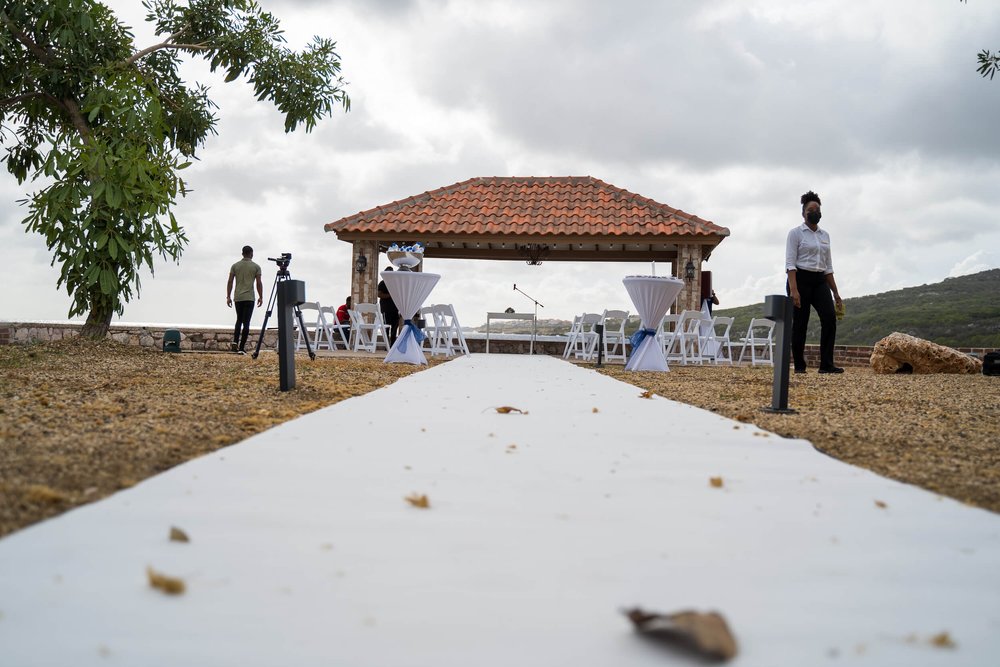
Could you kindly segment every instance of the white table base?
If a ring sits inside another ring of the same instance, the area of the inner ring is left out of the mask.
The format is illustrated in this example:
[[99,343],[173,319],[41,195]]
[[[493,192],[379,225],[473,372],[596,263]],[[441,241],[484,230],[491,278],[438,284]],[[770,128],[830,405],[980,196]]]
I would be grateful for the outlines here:
[[[622,281],[641,318],[641,328],[657,331],[661,320],[675,300],[684,283],[681,279],[671,277],[629,276]],[[625,369],[632,371],[669,371],[662,347],[654,334],[646,336],[638,348],[633,350]]]
[[440,279],[440,275],[407,271],[393,271],[380,274],[404,321],[410,320],[411,324],[404,324],[402,331],[384,359],[384,363],[409,363],[417,365],[424,365],[428,363],[420,343],[416,338],[415,331],[419,331],[412,322],[414,317]]

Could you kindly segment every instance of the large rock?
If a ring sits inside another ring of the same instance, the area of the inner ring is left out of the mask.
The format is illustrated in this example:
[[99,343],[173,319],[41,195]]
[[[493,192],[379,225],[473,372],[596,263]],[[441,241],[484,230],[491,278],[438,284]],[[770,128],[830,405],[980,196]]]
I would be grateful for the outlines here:
[[940,373],[969,374],[981,372],[982,365],[981,361],[951,348],[898,332],[894,332],[876,343],[870,359],[870,363],[875,373],[885,374],[898,373]]

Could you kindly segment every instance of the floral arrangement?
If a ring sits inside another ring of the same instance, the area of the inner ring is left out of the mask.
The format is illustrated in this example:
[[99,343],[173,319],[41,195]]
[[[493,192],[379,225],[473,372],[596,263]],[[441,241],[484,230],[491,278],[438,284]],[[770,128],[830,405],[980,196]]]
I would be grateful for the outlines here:
[[418,242],[411,245],[407,245],[401,246],[396,243],[392,243],[387,250],[389,252],[404,252],[420,254],[424,254],[424,246]]
[[652,278],[661,280],[672,281],[679,281],[682,279],[672,276],[667,276],[645,275],[627,275],[626,278]]
[[392,243],[387,250],[387,257],[392,264],[399,270],[407,271],[421,263],[424,252],[423,244],[417,243],[401,246],[397,243]]

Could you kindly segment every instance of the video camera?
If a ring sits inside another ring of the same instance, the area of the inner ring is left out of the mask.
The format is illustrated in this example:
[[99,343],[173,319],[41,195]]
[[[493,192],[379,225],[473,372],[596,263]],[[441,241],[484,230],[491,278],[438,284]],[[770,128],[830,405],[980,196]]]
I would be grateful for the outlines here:
[[292,253],[283,253],[277,258],[268,257],[267,260],[275,262],[280,270],[287,270],[289,264],[292,258]]

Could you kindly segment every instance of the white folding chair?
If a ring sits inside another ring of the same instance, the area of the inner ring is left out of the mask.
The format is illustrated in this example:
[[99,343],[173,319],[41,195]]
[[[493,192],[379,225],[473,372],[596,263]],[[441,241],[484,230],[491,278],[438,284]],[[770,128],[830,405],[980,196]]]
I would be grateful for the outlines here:
[[[717,366],[721,359],[732,366],[733,360],[732,345],[730,339],[730,331],[735,318],[729,317],[715,316],[712,322],[711,332],[704,342],[705,348],[707,355],[711,357]],[[719,327],[723,328],[721,333],[719,333]],[[726,350],[726,354],[722,353]]]
[[363,350],[370,352],[376,352],[380,343],[388,352],[388,326],[384,324],[380,311],[377,305],[369,303],[360,303],[355,305],[354,309],[347,312],[351,313],[352,333],[356,332],[354,347],[355,351]]
[[682,365],[686,365],[689,361],[701,365],[703,361],[703,329],[707,330],[712,321],[706,318],[702,311],[682,311],[682,324],[679,335],[681,343]]
[[700,340],[701,311],[685,310],[678,317],[671,343],[665,354],[668,362],[673,361],[686,365],[689,361],[701,363]]
[[320,306],[319,311],[319,318],[313,347],[317,350],[324,349],[336,350],[338,345],[342,345],[346,351],[350,349],[349,336],[350,327],[345,324],[341,324],[337,316],[337,309],[332,306]]
[[[773,330],[775,321],[764,318],[752,318],[746,336],[741,339],[742,345],[739,361],[742,363],[748,345],[751,352],[751,365],[773,365]],[[758,357],[757,347],[761,347],[761,353]]]
[[452,304],[439,304],[438,307],[441,319],[440,327],[442,328],[446,347],[453,353],[458,352],[468,356],[470,352],[455,310]]
[[304,345],[306,335],[310,338],[312,344],[317,338],[318,332],[321,331],[320,310],[320,306],[319,302],[303,302],[298,306],[302,316],[301,320],[305,327],[304,332],[297,317],[295,319],[294,325],[297,331],[296,351],[300,350]]
[[348,314],[351,326],[351,333],[353,342],[351,349],[354,351],[364,350],[369,351],[373,351],[370,344],[371,330],[360,313],[353,309],[349,309]]
[[447,311],[445,306],[435,304],[423,308],[419,311],[425,322],[424,332],[425,338],[422,344],[426,343],[432,355],[442,354],[446,356],[454,355],[454,349],[450,344],[451,340],[449,326],[446,316]]
[[660,342],[665,358],[668,358],[673,348],[678,331],[678,326],[680,318],[680,314],[671,314],[667,313],[660,321],[657,331],[657,339]]
[[580,328],[573,351],[573,356],[579,359],[587,360],[591,360],[596,353],[598,335],[595,330],[596,326],[603,322],[603,315],[595,313],[584,313],[581,317],[580,324]]
[[443,354],[447,354],[446,350],[438,344],[440,333],[437,318],[434,312],[435,306],[429,305],[420,308],[418,315],[424,324],[422,330],[425,337],[421,344],[421,349],[429,349],[432,355]]
[[570,329],[567,335],[568,336],[566,345],[564,349],[563,359],[568,359],[574,350],[581,331],[580,327],[582,316],[579,315],[574,317],[574,319]]
[[625,334],[625,327],[630,312],[622,310],[605,310],[602,317],[604,325],[604,340],[603,351],[605,360],[610,361],[617,359],[627,362],[626,349],[627,338]]

